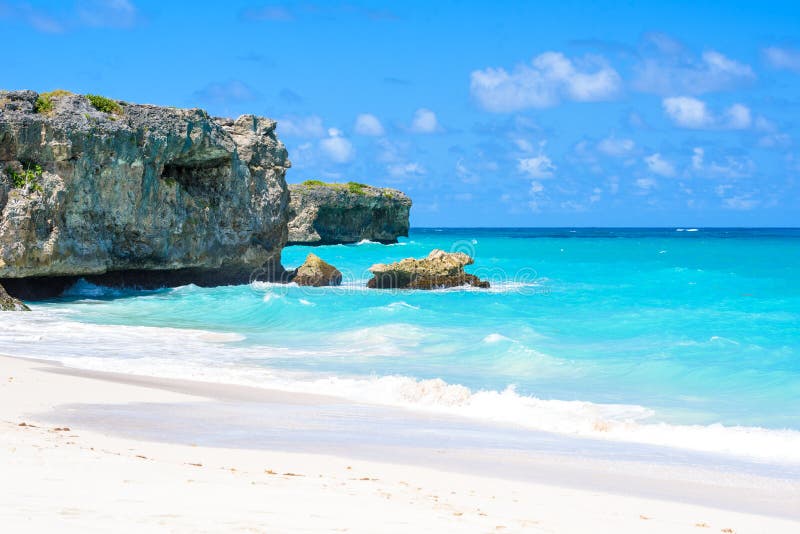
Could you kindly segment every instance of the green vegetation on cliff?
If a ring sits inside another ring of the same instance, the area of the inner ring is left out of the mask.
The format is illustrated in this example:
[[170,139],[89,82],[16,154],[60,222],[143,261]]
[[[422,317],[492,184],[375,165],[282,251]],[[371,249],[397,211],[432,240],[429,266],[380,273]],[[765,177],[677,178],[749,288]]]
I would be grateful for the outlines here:
[[14,188],[24,188],[36,191],[42,191],[42,188],[38,180],[42,177],[43,171],[42,167],[39,165],[28,166],[20,171],[18,171],[10,165],[5,168],[6,174],[10,177]]
[[[54,99],[65,96],[72,95],[75,93],[61,89],[39,94],[36,100],[34,108],[36,113],[45,114],[51,113],[54,108]],[[85,96],[96,110],[110,114],[119,115],[123,114],[123,107],[116,101],[103,96],[91,94],[86,94]]]
[[123,114],[123,110],[120,104],[116,101],[99,95],[88,94],[85,95],[95,109],[102,112],[119,115]]
[[35,112],[43,114],[49,113],[53,111],[53,99],[55,98],[74,94],[69,91],[58,89],[56,90],[39,94],[35,103]]
[[370,187],[369,185],[351,181],[346,183],[332,183],[324,182],[320,180],[313,179],[304,181],[301,185],[308,187],[327,187],[335,189],[345,189],[354,194],[361,195],[366,195],[366,189]]

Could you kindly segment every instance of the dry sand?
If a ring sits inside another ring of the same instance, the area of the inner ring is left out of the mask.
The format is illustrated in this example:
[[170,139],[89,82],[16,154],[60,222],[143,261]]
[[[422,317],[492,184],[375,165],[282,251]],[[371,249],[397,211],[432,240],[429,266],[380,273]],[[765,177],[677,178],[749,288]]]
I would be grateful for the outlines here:
[[[787,483],[776,490],[762,487],[770,481],[759,481],[761,491],[727,480],[724,487],[689,485],[683,498],[659,498],[637,495],[634,483],[628,492],[614,492],[560,483],[557,469],[550,469],[545,477],[525,481],[397,463],[349,458],[346,451],[331,455],[207,447],[123,438],[115,431],[113,418],[104,430],[54,424],[64,404],[108,404],[140,407],[194,403],[210,406],[216,401],[203,384],[110,380],[97,373],[65,373],[48,363],[0,356],[0,532],[315,532],[414,533],[437,532],[660,533],[800,533],[800,492],[796,483]],[[767,506],[748,508],[748,494],[763,502],[765,493],[776,498],[775,513]],[[701,500],[692,496],[720,491]]]

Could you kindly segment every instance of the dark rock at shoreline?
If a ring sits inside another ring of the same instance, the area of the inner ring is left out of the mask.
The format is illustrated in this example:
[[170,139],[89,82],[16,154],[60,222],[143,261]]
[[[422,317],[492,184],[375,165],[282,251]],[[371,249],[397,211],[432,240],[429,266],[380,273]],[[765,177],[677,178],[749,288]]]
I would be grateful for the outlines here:
[[369,270],[373,273],[374,277],[368,281],[367,287],[381,289],[436,289],[466,285],[482,288],[490,288],[489,282],[480,280],[477,276],[464,272],[464,266],[473,264],[474,260],[469,256],[461,252],[449,253],[435,248],[426,258],[420,259],[409,258],[390,264],[375,264]]
[[30,309],[21,301],[17,299],[10,296],[6,291],[2,285],[0,285],[0,311],[30,311]]
[[315,287],[330,286],[337,286],[341,284],[342,278],[342,273],[333,266],[329,264],[313,253],[309,253],[303,265],[296,270],[290,278],[290,281],[302,286],[311,286]]
[[142,285],[245,283],[253,277],[275,280],[286,276],[280,264],[281,251],[286,242],[289,198],[284,174],[290,165],[286,149],[275,134],[275,120],[245,114],[236,120],[211,117],[201,109],[180,109],[93,99],[64,92],[40,95],[32,91],[0,91],[0,279],[16,297],[27,292],[40,298],[54,295],[80,276],[99,283]]
[[410,198],[398,190],[386,188],[378,188],[356,183],[328,184],[317,181],[309,181],[289,186],[290,198],[288,233],[288,244],[320,245],[354,243],[365,240],[394,244],[400,236],[407,237],[409,228]]

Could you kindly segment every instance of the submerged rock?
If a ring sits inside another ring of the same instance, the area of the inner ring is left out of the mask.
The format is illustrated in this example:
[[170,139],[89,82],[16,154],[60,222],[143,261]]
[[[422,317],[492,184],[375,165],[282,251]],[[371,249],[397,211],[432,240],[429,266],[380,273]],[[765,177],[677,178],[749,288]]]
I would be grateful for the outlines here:
[[467,285],[483,288],[489,288],[489,282],[481,280],[474,275],[464,272],[464,266],[473,264],[474,260],[469,256],[461,252],[449,253],[435,248],[426,258],[421,259],[407,258],[391,264],[375,264],[369,270],[375,276],[368,281],[367,287],[374,288],[425,289],[435,289]]
[[3,287],[4,286],[0,285],[0,311],[31,311],[22,301],[10,296]]
[[409,228],[410,198],[398,190],[386,188],[378,188],[356,183],[327,183],[312,180],[299,184],[289,185],[290,199],[288,234],[288,244],[320,245],[354,243],[365,240],[394,244],[400,236],[407,237]]
[[284,176],[290,165],[286,149],[275,134],[276,121],[247,114],[235,120],[211,117],[203,110],[140,105],[62,92],[40,95],[32,91],[0,91],[0,280],[19,297],[26,288],[25,280],[37,280],[28,284],[28,291],[43,290],[52,279],[54,288],[65,286],[52,277],[86,277],[92,281],[126,284],[225,283],[248,280],[255,270],[267,279],[281,276],[280,255],[287,238],[288,192]]
[[298,285],[319,287],[324,286],[337,286],[341,284],[342,278],[342,273],[333,266],[329,264],[313,253],[309,253],[303,265],[296,270],[290,280]]

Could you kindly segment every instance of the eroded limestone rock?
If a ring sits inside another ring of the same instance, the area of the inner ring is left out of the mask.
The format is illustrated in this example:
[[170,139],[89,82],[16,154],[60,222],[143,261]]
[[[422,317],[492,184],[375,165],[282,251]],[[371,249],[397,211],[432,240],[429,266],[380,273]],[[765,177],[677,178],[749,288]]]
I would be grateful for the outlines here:
[[30,309],[21,301],[17,299],[10,296],[3,287],[4,286],[0,285],[0,311],[30,311]]
[[[19,280],[34,277],[106,276],[112,280],[152,280],[204,283],[246,282],[253,271],[261,269],[267,279],[280,270],[280,253],[287,240],[288,191],[284,176],[290,164],[285,147],[275,135],[275,121],[247,114],[235,120],[211,117],[202,109],[181,109],[117,102],[117,112],[99,112],[85,96],[66,94],[51,97],[51,110],[36,112],[38,94],[32,91],[0,91],[0,277],[9,289],[25,286]],[[153,271],[153,278],[136,275]]]
[[318,256],[310,252],[306,258],[304,263],[296,270],[291,278],[291,281],[302,286],[312,286],[316,287],[329,286],[337,286],[341,284],[342,278],[342,273],[336,268],[323,260]]
[[373,187],[357,183],[341,184],[329,184],[313,181],[290,185],[290,206],[288,236],[289,244],[319,245],[353,243],[365,240],[394,244],[399,236],[408,236],[411,201],[404,193],[394,189]]
[[371,288],[426,289],[435,289],[467,285],[483,288],[489,288],[489,282],[481,280],[475,276],[464,271],[465,266],[473,264],[474,260],[469,256],[461,252],[449,253],[435,248],[426,258],[421,259],[407,258],[395,263],[373,265],[369,270],[375,276],[366,284]]

